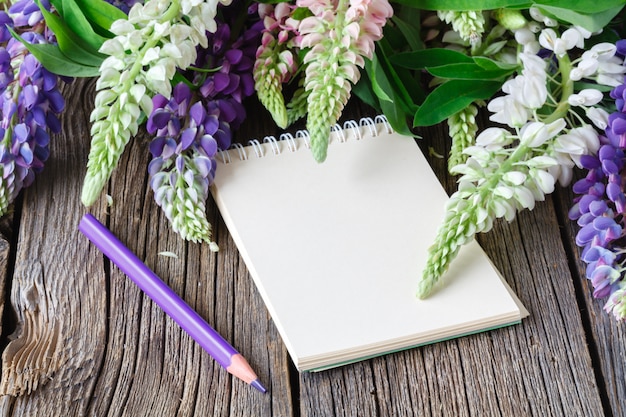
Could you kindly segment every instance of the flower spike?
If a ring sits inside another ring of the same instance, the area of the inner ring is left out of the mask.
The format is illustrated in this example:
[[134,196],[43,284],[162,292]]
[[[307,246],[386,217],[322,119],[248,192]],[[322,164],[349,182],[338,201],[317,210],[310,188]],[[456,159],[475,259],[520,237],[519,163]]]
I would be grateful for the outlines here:
[[10,205],[22,189],[29,186],[34,180],[36,174],[42,171],[49,154],[49,132],[58,133],[62,127],[56,115],[63,111],[65,103],[58,89],[58,77],[46,70],[21,42],[11,36],[7,27],[11,27],[22,36],[25,41],[31,44],[55,44],[54,36],[46,27],[41,11],[33,1],[19,1],[8,8],[8,12],[0,11],[0,108],[1,121],[0,130],[0,216],[6,214]]
[[374,51],[374,42],[382,37],[382,28],[394,12],[387,0],[371,2],[340,0],[336,3],[323,0],[297,0],[297,6],[306,7],[314,14],[302,20],[299,27],[301,38],[300,47],[309,49],[304,58],[305,70],[305,88],[308,93],[308,113],[307,126],[311,139],[311,150],[315,161],[322,162],[326,158],[330,128],[338,120],[351,94],[351,84],[355,84],[360,78],[359,68],[364,66],[364,57],[371,58]]
[[95,100],[95,107],[90,118],[93,124],[91,131],[92,139],[81,199],[86,206],[93,204],[108,180],[130,138],[137,133],[140,114],[150,114],[152,107],[151,97],[158,93],[168,97],[171,92],[171,82],[177,68],[186,69],[196,60],[196,46],[207,46],[207,31],[214,32],[216,28],[215,18],[218,0],[152,0],[143,4],[137,3],[129,11],[128,19],[115,21],[109,30],[116,36],[103,44],[100,51],[108,56],[101,65],[101,74],[96,87],[99,91]]

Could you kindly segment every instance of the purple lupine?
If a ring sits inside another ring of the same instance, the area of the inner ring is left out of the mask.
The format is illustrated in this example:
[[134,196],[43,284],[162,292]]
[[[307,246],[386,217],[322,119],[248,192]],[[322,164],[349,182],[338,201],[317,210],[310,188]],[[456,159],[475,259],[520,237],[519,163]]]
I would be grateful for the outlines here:
[[[581,156],[581,166],[588,171],[586,177],[576,182],[573,187],[574,194],[578,194],[568,216],[577,222],[580,227],[576,237],[576,244],[582,248],[581,258],[586,264],[586,276],[590,281],[594,289],[593,295],[597,298],[609,297],[604,309],[620,320],[626,319],[626,280],[624,276],[626,269],[626,203],[625,184],[622,178],[626,160],[626,110],[625,106],[626,92],[626,84],[622,84],[611,91],[610,95],[616,101],[617,111],[609,116],[608,125],[605,131],[605,136],[601,136],[601,146],[596,156],[588,155]],[[626,56],[626,43],[621,40],[618,44],[618,52]]]
[[[150,147],[153,158],[149,166],[149,172],[156,202],[162,207],[174,230],[185,239],[196,242],[207,241],[212,250],[217,250],[217,245],[211,241],[211,227],[205,215],[205,204],[208,197],[208,188],[214,179],[216,164],[215,157],[218,149],[227,149],[231,143],[233,129],[238,128],[246,116],[242,100],[254,93],[252,74],[254,54],[260,40],[260,26],[256,25],[244,31],[233,44],[231,37],[231,26],[218,20],[218,27],[216,33],[207,33],[209,44],[207,48],[198,51],[198,58],[195,67],[208,70],[190,71],[184,74],[197,89],[193,90],[186,84],[180,83],[174,87],[172,97],[168,98],[158,95],[153,99],[153,110],[147,122],[147,130],[156,135]],[[232,13],[243,2],[236,2],[223,10],[227,16],[231,11],[234,19],[238,13]]]
[[[20,190],[33,182],[36,173],[40,172],[49,154],[49,131],[55,133],[60,132],[61,124],[57,116],[64,108],[64,100],[58,89],[58,77],[46,70],[21,42],[10,36],[6,25],[11,26],[29,43],[55,43],[54,34],[46,28],[40,9],[32,0],[20,0],[12,5],[7,12],[0,12],[0,21],[3,25],[0,31],[0,99],[0,171],[2,175],[2,181],[0,185],[0,216],[5,214],[9,205],[17,196]],[[49,8],[49,1],[42,1],[43,5]]]
[[159,94],[153,98],[154,108],[147,123],[147,130],[156,135],[149,148],[153,156],[148,169],[151,178],[150,183],[155,195],[155,200],[164,211],[174,230],[185,239],[197,242],[205,241],[215,247],[211,239],[211,229],[204,212],[208,193],[208,188],[213,179],[215,171],[215,156],[218,146],[214,136],[219,130],[219,115],[209,113],[199,101],[192,102],[192,92],[184,82],[174,86],[171,100]]
[[116,7],[122,11],[127,14],[132,6],[137,3],[143,4],[143,0],[105,0],[109,3]]

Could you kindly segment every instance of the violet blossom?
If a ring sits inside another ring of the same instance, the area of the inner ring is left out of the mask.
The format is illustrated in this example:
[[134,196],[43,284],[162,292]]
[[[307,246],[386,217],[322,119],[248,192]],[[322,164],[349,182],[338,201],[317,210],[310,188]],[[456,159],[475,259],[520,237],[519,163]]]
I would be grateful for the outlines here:
[[[49,132],[58,133],[62,127],[57,116],[64,108],[64,100],[58,89],[58,77],[46,70],[21,42],[10,36],[5,25],[9,25],[19,32],[25,41],[32,44],[47,43],[55,43],[54,35],[46,27],[40,10],[36,3],[30,0],[20,0],[12,5],[7,12],[0,12],[0,21],[4,24],[0,36],[0,105],[0,172],[2,176],[0,187],[0,216],[6,213],[10,205],[22,189],[32,184],[36,173],[40,173],[49,155]],[[49,2],[45,1],[41,5],[50,8]]]
[[[612,313],[616,319],[622,320],[626,319],[626,281],[623,276],[626,269],[626,241],[624,240],[626,203],[623,175],[625,161],[626,133],[626,115],[624,105],[626,94],[626,84],[623,82],[611,91],[610,96],[615,100],[617,111],[609,115],[601,147],[596,155],[582,155],[581,164],[587,171],[587,176],[574,184],[573,191],[577,196],[568,216],[581,227],[576,236],[576,244],[582,248],[581,258],[586,264],[586,275],[594,289],[593,296],[597,298],[608,298],[604,308],[608,313]],[[617,53],[623,57],[626,53],[626,41],[618,41],[617,46]]]
[[218,251],[218,246],[211,238],[211,226],[206,218],[205,212],[208,189],[214,178],[217,164],[215,158],[218,150],[230,147],[233,130],[239,127],[247,115],[242,100],[254,93],[254,82],[252,75],[255,53],[260,41],[261,25],[255,22],[232,43],[231,38],[231,26],[224,22],[218,21],[217,31],[208,35],[208,47],[198,51],[198,58],[193,70],[185,73],[198,89],[193,91],[186,83],[176,84],[171,99],[159,94],[153,98],[153,110],[147,122],[148,132],[157,134],[150,147],[153,158],[149,166],[150,182],[157,204],[162,207],[174,231],[187,240],[195,242],[208,242],[211,250]]

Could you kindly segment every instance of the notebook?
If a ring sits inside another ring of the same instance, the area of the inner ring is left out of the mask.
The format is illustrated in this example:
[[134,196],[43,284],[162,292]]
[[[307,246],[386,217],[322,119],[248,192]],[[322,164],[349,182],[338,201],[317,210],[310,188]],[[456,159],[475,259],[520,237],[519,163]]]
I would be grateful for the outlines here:
[[238,145],[219,154],[215,181],[211,188],[212,195],[297,369],[301,371],[320,370],[396,351],[520,322],[527,313],[476,242],[464,246],[443,279],[442,285],[426,300],[416,298],[417,283],[426,261],[427,253],[444,214],[444,206],[448,197],[413,138],[393,132],[383,116],[347,122],[331,131],[328,157],[324,163],[316,163],[310,153],[307,131],[251,140],[247,146]]

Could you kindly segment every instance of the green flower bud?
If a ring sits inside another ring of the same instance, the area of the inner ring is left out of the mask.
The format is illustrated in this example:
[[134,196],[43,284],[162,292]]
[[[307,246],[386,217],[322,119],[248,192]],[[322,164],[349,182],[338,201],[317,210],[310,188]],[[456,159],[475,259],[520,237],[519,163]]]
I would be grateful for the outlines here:
[[498,9],[493,12],[493,18],[497,20],[503,27],[510,30],[514,30],[519,29],[525,26],[527,22],[526,20],[519,10],[509,9],[505,9],[501,8],[503,9]]

